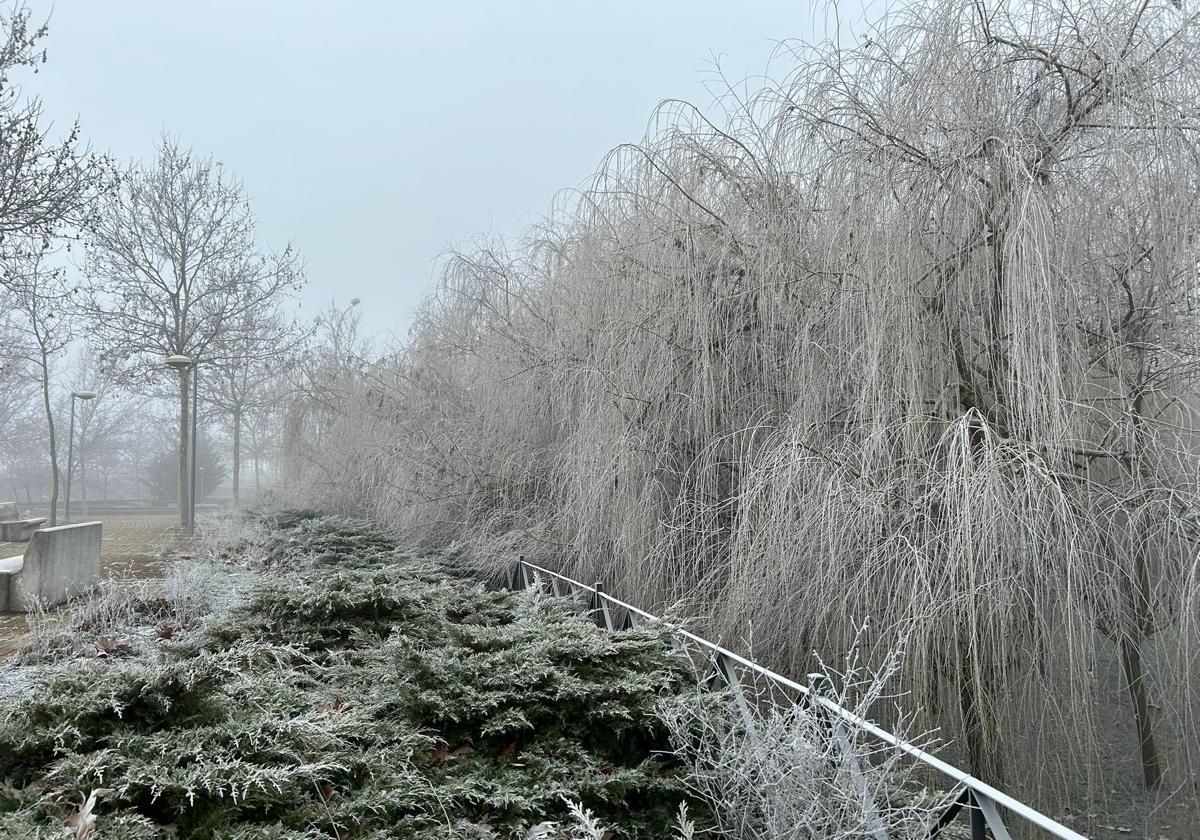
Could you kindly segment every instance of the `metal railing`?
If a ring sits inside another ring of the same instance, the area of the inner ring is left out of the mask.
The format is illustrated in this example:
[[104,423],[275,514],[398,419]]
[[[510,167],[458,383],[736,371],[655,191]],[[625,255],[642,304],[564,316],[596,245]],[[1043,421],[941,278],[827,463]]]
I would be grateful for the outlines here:
[[[772,683],[790,695],[794,701],[814,709],[822,709],[832,717],[887,744],[949,780],[953,785],[944,808],[931,823],[926,837],[931,840],[959,817],[969,818],[973,840],[1012,840],[1001,811],[1053,837],[1063,840],[1088,840],[1084,836],[990,785],[855,714],[821,693],[819,674],[810,675],[810,685],[803,685],[679,627],[671,626],[672,632],[711,655],[712,675],[727,683],[744,714],[749,715],[737,670],[743,669]],[[608,594],[600,581],[589,586],[559,573],[531,563],[520,557],[510,581],[513,590],[535,586],[557,597],[589,593],[589,609],[597,625],[609,632],[633,628],[644,622],[665,623],[662,619]],[[614,611],[623,616],[619,622],[614,620]]]

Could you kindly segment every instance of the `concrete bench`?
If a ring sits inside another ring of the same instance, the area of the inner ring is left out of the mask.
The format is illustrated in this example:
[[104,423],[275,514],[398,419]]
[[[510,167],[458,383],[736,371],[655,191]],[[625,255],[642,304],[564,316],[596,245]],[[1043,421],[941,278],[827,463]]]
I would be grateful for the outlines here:
[[11,542],[28,542],[37,529],[47,521],[45,517],[13,520],[0,522],[0,541]]
[[16,502],[2,502],[0,506],[0,541],[23,542],[29,540],[36,529],[46,521],[46,517],[26,518],[21,518]]
[[102,523],[90,522],[35,530],[24,556],[0,560],[0,611],[17,612],[26,611],[39,602],[46,605],[60,604],[70,596],[80,594],[96,587],[100,577],[100,552]]

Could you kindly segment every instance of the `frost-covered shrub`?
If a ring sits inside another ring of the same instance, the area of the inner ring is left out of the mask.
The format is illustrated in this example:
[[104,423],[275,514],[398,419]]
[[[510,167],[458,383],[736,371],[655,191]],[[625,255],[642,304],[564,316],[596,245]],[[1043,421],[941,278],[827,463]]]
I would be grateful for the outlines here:
[[[746,703],[735,702],[728,692],[682,695],[667,699],[660,712],[669,726],[677,757],[688,766],[687,778],[697,797],[709,805],[719,834],[744,840],[868,840],[879,837],[924,837],[935,799],[913,779],[899,752],[865,737],[816,705],[800,704],[778,705],[770,700],[767,690],[743,687]],[[865,717],[870,701],[860,701],[851,711]],[[954,825],[943,835],[949,840],[958,836]],[[845,703],[848,693],[836,699]]]
[[[573,601],[488,589],[448,572],[435,558],[415,557],[378,532],[343,522],[301,517],[254,538],[265,576],[242,603],[176,637],[158,640],[158,658],[104,656],[61,661],[34,694],[0,712],[0,835],[56,837],[93,792],[97,837],[291,838],[330,837],[523,837],[538,822],[570,820],[565,796],[626,837],[658,837],[668,830],[686,793],[679,761],[670,754],[666,727],[654,711],[663,698],[689,689],[695,677],[660,629],[602,634]],[[203,606],[181,578],[178,595],[163,602]]]

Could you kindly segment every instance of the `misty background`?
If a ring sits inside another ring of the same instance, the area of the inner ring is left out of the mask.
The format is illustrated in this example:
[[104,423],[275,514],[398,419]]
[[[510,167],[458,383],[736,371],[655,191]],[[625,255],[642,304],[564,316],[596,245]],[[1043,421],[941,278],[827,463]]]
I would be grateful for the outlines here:
[[[331,303],[361,296],[363,332],[403,334],[414,308],[430,286],[439,254],[482,233],[512,236],[542,216],[563,186],[585,185],[609,148],[641,139],[656,103],[672,97],[707,106],[726,80],[734,82],[766,73],[781,40],[831,32],[834,5],[765,0],[739,4],[737,15],[715,2],[597,3],[319,3],[312,0],[182,3],[39,1],[30,3],[34,21],[49,19],[48,62],[23,87],[41,98],[57,135],[79,117],[87,141],[121,161],[149,158],[164,130],[201,154],[211,154],[242,178],[259,220],[260,240],[277,248],[292,240],[305,263],[309,284],[302,294],[302,318]],[[842,4],[843,29],[854,15]]]

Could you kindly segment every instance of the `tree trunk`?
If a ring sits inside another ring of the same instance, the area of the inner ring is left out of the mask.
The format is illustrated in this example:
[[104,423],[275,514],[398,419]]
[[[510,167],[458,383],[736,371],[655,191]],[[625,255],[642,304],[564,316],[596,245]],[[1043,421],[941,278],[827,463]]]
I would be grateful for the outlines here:
[[1000,788],[1004,782],[1004,764],[1002,756],[989,747],[985,727],[985,716],[989,699],[989,682],[985,673],[977,680],[970,644],[966,639],[959,639],[959,698],[970,774]]
[[1127,593],[1132,615],[1132,630],[1122,634],[1119,643],[1123,670],[1132,703],[1139,744],[1145,786],[1152,789],[1161,785],[1162,771],[1155,738],[1146,677],[1142,660],[1142,644],[1152,631],[1149,577],[1144,554],[1139,550],[1135,555],[1133,590]]
[[1123,635],[1120,641],[1121,662],[1133,707],[1139,742],[1144,781],[1147,788],[1156,788],[1161,784],[1162,776],[1161,766],[1153,731],[1153,725],[1142,663],[1140,642]]
[[236,509],[239,504],[240,468],[241,463],[240,456],[241,449],[240,445],[241,407],[235,407],[232,416],[233,457],[232,470],[232,492],[233,504]]
[[41,359],[43,404],[47,421],[48,435],[48,446],[52,471],[51,482],[51,490],[48,507],[48,523],[51,527],[57,524],[57,510],[59,479],[59,468],[57,456],[57,445],[50,399],[49,376],[49,368],[47,356],[43,351]]
[[186,530],[188,523],[189,499],[188,471],[189,455],[189,440],[190,398],[189,375],[190,369],[185,367],[179,370],[180,384],[180,399],[179,414],[180,418],[179,471],[179,507],[180,527]]

